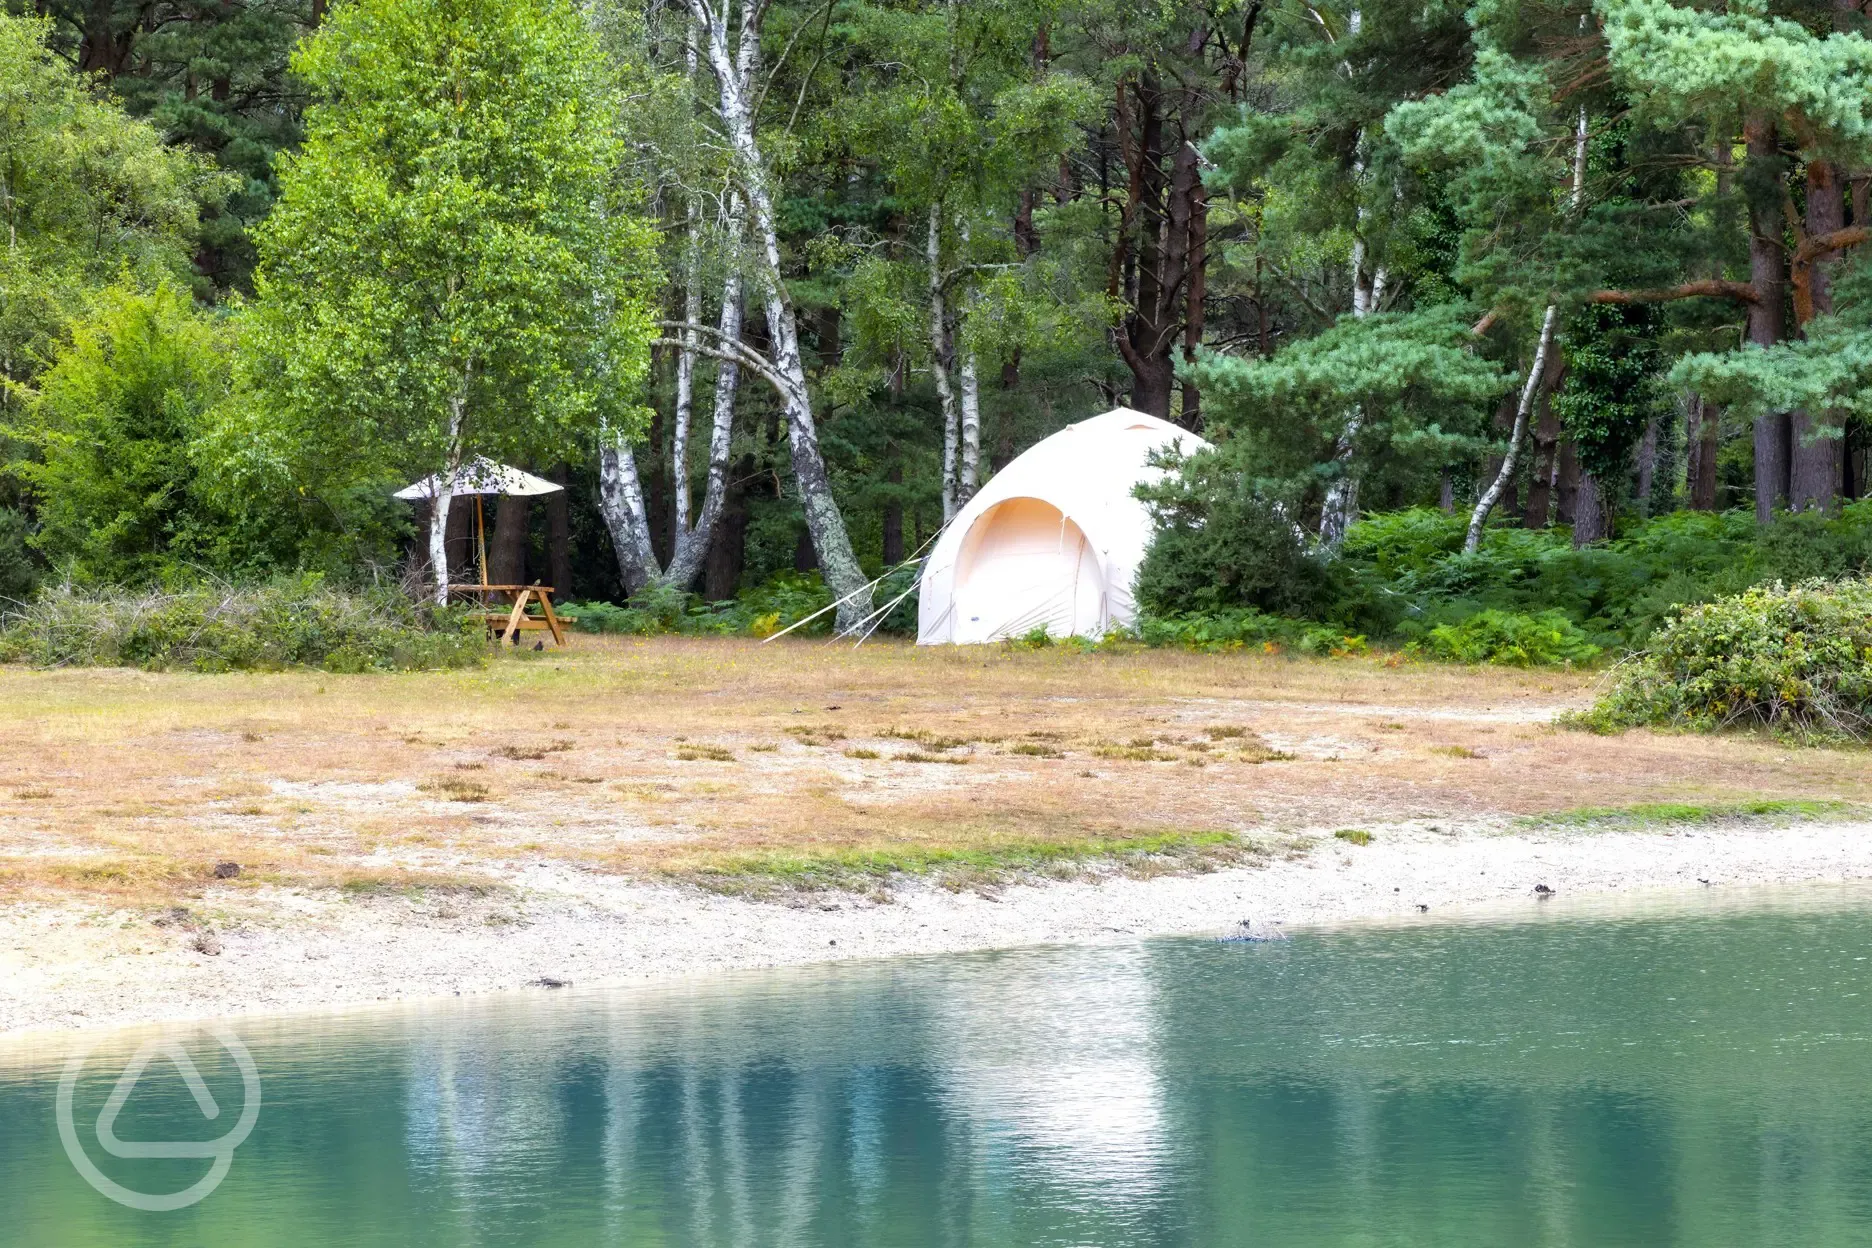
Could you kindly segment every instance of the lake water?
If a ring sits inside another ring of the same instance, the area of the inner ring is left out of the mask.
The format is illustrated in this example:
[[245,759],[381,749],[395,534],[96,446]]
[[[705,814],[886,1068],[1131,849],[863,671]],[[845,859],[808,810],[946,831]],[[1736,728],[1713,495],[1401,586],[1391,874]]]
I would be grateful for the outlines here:
[[[180,1212],[136,1212],[105,1199],[81,1178],[60,1142],[55,1102],[67,1048],[0,1048],[0,1245],[33,1245],[873,1245],[1582,1245],[1862,1245],[1872,1241],[1872,904],[1864,890],[1813,889],[1746,898],[1713,895],[1619,911],[1556,901],[1483,922],[1436,921],[1311,932],[1263,945],[1181,940],[853,964],[607,992],[540,992],[403,1009],[238,1022],[263,1090],[260,1113],[218,1190]],[[132,1049],[162,1034],[183,1038],[221,1115],[209,1123],[172,1062],[159,1056],[137,1082],[113,1129],[122,1142],[219,1138],[241,1112],[240,1069],[205,1032],[110,1036],[72,1083],[74,1135],[105,1178],[146,1194],[183,1190],[207,1173],[209,1160],[115,1158],[100,1148],[97,1121]]]

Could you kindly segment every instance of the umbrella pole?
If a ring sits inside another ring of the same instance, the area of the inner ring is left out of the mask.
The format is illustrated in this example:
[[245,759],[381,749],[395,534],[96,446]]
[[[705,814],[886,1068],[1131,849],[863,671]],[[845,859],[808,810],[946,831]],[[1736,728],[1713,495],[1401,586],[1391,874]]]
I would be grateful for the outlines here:
[[476,524],[480,569],[480,579],[483,587],[488,586],[488,572],[482,495],[475,494],[476,512]]

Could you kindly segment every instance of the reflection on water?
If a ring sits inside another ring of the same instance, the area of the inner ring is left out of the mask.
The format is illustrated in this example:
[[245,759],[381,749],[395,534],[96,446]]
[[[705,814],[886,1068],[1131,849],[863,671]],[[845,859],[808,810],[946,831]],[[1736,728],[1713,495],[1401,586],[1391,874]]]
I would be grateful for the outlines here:
[[[1259,946],[1173,941],[855,964],[628,991],[533,995],[366,1014],[242,1022],[265,1085],[265,1110],[220,1191],[181,1213],[139,1214],[104,1201],[78,1177],[60,1149],[51,1112],[62,1051],[16,1047],[0,1055],[0,1236],[5,1245],[1111,1244],[1432,1245],[1824,1245],[1872,1243],[1872,908],[1853,890],[1811,890],[1744,910],[1701,899],[1670,912],[1586,913],[1557,902],[1515,922],[1347,928]],[[213,1135],[180,1079],[140,1084],[118,1127],[125,1140]],[[113,1178],[154,1191],[185,1188],[202,1162],[99,1158]],[[77,1095],[80,1123],[94,1120],[137,1033],[91,1060]],[[222,1095],[232,1067],[205,1058],[202,1074]]]

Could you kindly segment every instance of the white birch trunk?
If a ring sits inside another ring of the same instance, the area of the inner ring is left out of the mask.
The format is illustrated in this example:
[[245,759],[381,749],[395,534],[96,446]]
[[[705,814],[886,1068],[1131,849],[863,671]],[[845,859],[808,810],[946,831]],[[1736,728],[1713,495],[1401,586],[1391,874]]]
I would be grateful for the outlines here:
[[631,448],[626,439],[605,428],[600,434],[599,479],[599,506],[612,540],[626,596],[634,595],[658,575],[641,483]]
[[[1473,553],[1478,549],[1488,516],[1511,482],[1534,402],[1545,373],[1546,357],[1552,346],[1557,316],[1557,307],[1551,302],[1546,309],[1534,359],[1524,384],[1503,462],[1494,480],[1477,501],[1465,539],[1464,552]],[[1583,104],[1578,111],[1575,127],[1571,185],[1567,211],[1570,216],[1576,216],[1583,205],[1583,191],[1588,149],[1588,115]],[[1558,458],[1556,454],[1554,467],[1557,473]]]
[[[959,348],[960,440],[956,505],[959,509],[968,503],[978,488],[981,438],[980,393],[976,354],[968,333],[968,320],[975,306],[975,294],[972,287],[964,297],[957,324],[955,348]],[[963,245],[963,263],[967,262],[969,231],[966,220],[960,225],[960,238]]]
[[[678,352],[676,385],[671,448],[672,498],[675,528],[680,533],[688,529],[690,506],[688,468],[688,446],[693,407],[696,333],[695,328],[685,328],[681,334],[682,345]],[[693,233],[699,224],[699,214],[692,200],[689,211],[691,239],[686,249],[684,319],[687,326],[693,327],[700,319],[702,307],[699,285],[699,261]]]
[[951,353],[941,258],[941,204],[936,204],[930,210],[926,248],[929,296],[929,345],[932,377],[938,393],[944,424],[941,495],[944,524],[952,520],[959,507],[959,456],[961,436],[961,413],[949,372]]
[[[718,364],[706,481],[701,507],[692,527],[679,521],[671,561],[663,580],[686,591],[699,575],[724,506],[736,399],[740,374],[739,364],[725,359]],[[742,281],[739,271],[732,268],[724,281],[719,326],[721,343],[732,344],[740,341],[743,317]],[[731,231],[737,244],[742,234],[738,200],[731,211]]]
[[463,454],[462,437],[465,411],[467,379],[465,374],[462,392],[450,398],[448,439],[438,493],[431,501],[429,543],[430,560],[434,586],[433,595],[437,605],[446,606],[449,599],[449,571],[447,545],[447,532],[455,479],[460,469]]
[[755,68],[763,4],[758,0],[744,4],[737,57],[730,54],[726,11],[707,0],[685,0],[705,36],[704,54],[719,87],[723,131],[728,137],[757,248],[756,293],[765,303],[776,385],[787,419],[794,472],[807,522],[824,579],[838,601],[837,620],[840,630],[853,629],[871,612],[871,592],[851,546],[820,451],[794,309],[784,283],[775,211],[764,157],[757,138],[749,90]]
[[[1319,543],[1328,550],[1337,550],[1356,516],[1360,481],[1355,456],[1363,421],[1363,412],[1356,408],[1347,413],[1345,426],[1335,441],[1334,454],[1336,473],[1328,485],[1322,504],[1319,528]],[[1349,265],[1353,316],[1361,319],[1378,310],[1387,276],[1382,266],[1374,268],[1368,264],[1369,251],[1364,232],[1370,215],[1363,199],[1366,176],[1365,135],[1362,129],[1355,139],[1353,175],[1355,193],[1359,196]],[[1362,28],[1362,11],[1354,7],[1348,15],[1347,38],[1358,36]],[[1349,79],[1353,73],[1349,62],[1341,62],[1341,72]]]

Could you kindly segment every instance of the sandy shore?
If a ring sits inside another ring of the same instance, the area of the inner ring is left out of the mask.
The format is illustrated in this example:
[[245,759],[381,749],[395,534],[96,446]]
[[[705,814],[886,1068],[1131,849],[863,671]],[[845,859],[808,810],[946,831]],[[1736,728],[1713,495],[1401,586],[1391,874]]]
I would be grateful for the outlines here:
[[147,914],[33,905],[0,913],[0,1035],[500,991],[533,990],[545,978],[590,987],[738,969],[1051,943],[1109,941],[1172,933],[1223,933],[1248,919],[1258,928],[1442,913],[1454,907],[1516,901],[1537,907],[1537,883],[1567,895],[1872,879],[1872,824],[1801,823],[1782,827],[1701,827],[1637,832],[1507,831],[1498,826],[1405,825],[1376,827],[1374,843],[1358,848],[1320,834],[1312,854],[1263,867],[1141,879],[1119,877],[1008,886],[991,895],[910,886],[885,903],[840,896],[798,905],[746,901],[545,865],[517,873],[510,893],[483,899],[427,896],[354,899],[279,891],[246,896],[242,910],[156,923]]

